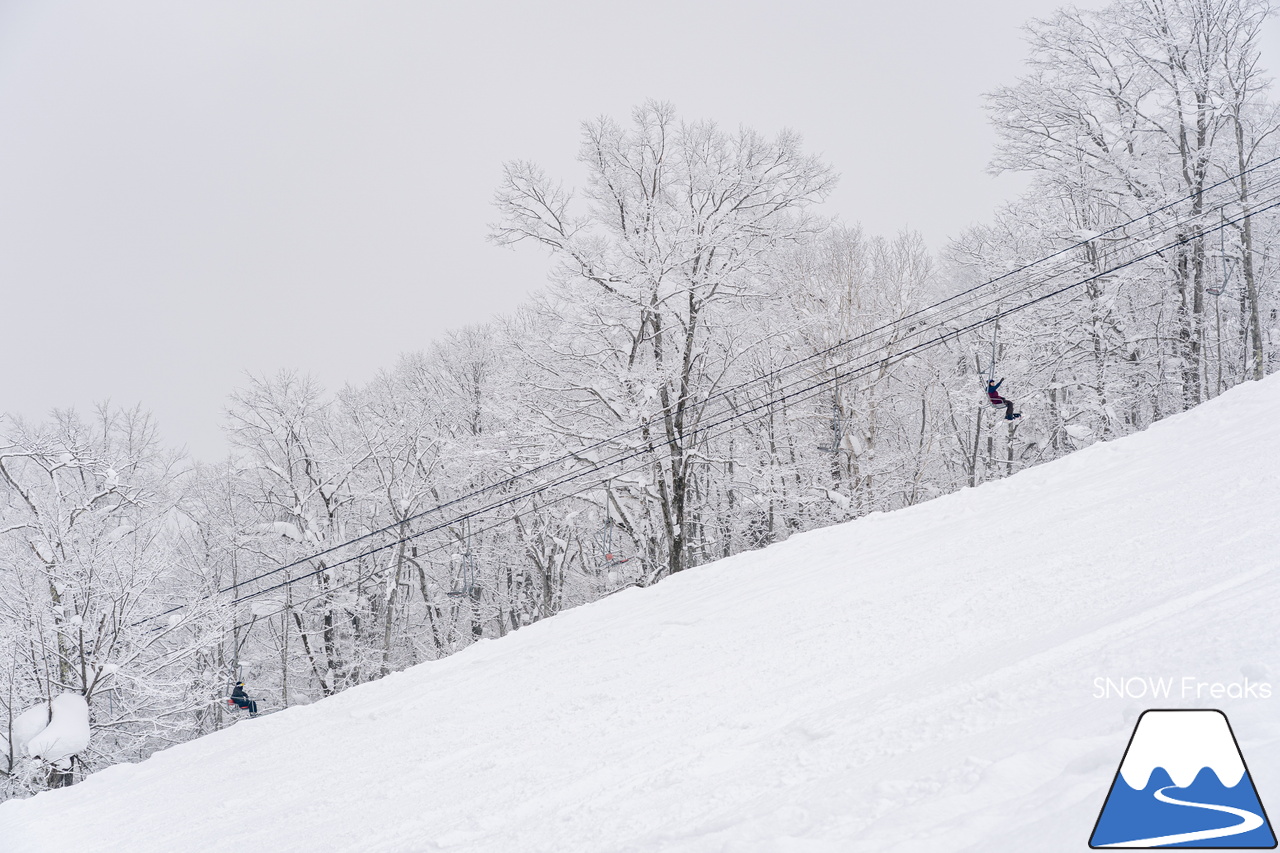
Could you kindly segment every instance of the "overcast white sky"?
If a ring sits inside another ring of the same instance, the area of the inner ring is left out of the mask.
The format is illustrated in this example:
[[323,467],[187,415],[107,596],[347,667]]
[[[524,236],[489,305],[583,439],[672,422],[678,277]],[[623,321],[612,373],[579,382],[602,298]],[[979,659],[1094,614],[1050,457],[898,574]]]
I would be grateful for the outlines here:
[[936,246],[1020,190],[1021,181],[984,174],[993,141],[979,96],[1021,74],[1020,24],[1062,4],[1049,0],[875,0],[569,2],[237,2],[0,0],[0,410],[40,419],[54,406],[86,409],[96,400],[143,405],[158,414],[166,440],[208,460],[226,452],[220,428],[225,397],[249,373],[302,370],[331,388],[364,381],[446,330],[511,309],[544,280],[546,259],[533,247],[512,253],[484,242],[502,161],[528,158],[573,181],[580,121],[605,113],[622,119],[646,97],[672,101],[684,116],[768,132],[792,127],[843,176],[827,211],[886,235],[910,225]]

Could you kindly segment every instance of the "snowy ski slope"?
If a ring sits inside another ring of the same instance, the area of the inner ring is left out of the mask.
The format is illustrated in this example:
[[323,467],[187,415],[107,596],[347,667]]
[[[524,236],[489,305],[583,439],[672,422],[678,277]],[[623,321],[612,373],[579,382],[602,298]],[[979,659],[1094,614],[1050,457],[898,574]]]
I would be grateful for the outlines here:
[[[1138,714],[1147,707],[1219,707],[1230,717],[1264,806],[1280,817],[1280,611],[1280,377],[1246,385],[1135,436],[1091,448],[1000,482],[803,536],[622,594],[307,707],[291,709],[93,776],[78,786],[0,805],[0,852],[72,851],[435,851],[768,851],[803,852],[1083,851]],[[1170,698],[1095,698],[1095,678],[1173,678]],[[1272,698],[1195,698],[1196,683],[1244,684],[1271,683]]]

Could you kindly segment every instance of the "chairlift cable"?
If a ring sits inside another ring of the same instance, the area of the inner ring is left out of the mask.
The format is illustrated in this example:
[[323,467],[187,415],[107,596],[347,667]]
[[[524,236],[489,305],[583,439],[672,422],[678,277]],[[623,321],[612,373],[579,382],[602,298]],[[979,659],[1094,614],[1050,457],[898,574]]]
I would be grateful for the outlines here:
[[[407,517],[396,523],[374,530],[271,570],[267,574],[274,574],[336,551],[379,534],[387,532],[403,525],[471,498],[528,477],[552,466],[575,460],[595,449],[632,434],[644,428],[643,423],[622,432],[597,441],[590,445],[501,480],[439,504],[431,508]],[[836,350],[894,328],[967,294],[973,293],[1007,278],[1017,272],[1037,266],[1046,260],[1055,257],[1123,227],[1126,223],[1117,226],[1045,257],[1024,265],[1015,270],[925,307],[864,333],[833,345],[825,349],[771,371],[770,375],[774,376]],[[743,388],[760,382],[767,377],[757,377],[740,382],[735,386],[717,392],[700,401],[699,405],[703,406]],[[1139,221],[1173,206],[1179,202],[1175,202],[1140,217],[1136,217],[1129,222]],[[1016,293],[1045,282],[1033,282],[1010,292]],[[1183,222],[1191,221],[1198,218],[1203,218],[1204,213],[1189,216]],[[1161,226],[1156,230],[1164,231],[1183,223]],[[660,417],[665,410],[659,410],[653,417]],[[260,579],[266,575],[260,575],[246,582]],[[231,590],[223,588],[220,593]],[[1223,181],[1213,187],[1227,183]],[[1218,207],[1232,203],[1228,201]],[[1255,169],[1267,164],[1259,164]],[[1080,266],[1080,262],[1073,265]],[[972,310],[961,313],[970,313]],[[166,615],[162,613],[156,616]]]
[[[768,417],[775,406],[785,402],[797,402],[817,396],[833,384],[842,384],[862,377],[886,361],[897,362],[947,342],[998,320],[1152,257],[1181,243],[1174,241],[1090,276],[958,328],[944,332],[885,358],[872,359],[835,376],[828,376],[803,388],[761,402],[746,410],[711,424],[696,428],[692,433],[707,431],[718,426],[726,427],[708,438],[712,440]],[[635,457],[640,454],[633,454],[545,485],[532,492],[467,513],[464,517],[468,519],[499,509],[515,501],[547,491],[559,485]],[[1221,228],[1237,224],[1247,218],[1280,207],[1280,195],[1271,203],[1257,208],[1242,216],[1196,234],[1193,239],[1205,236]],[[433,528],[414,533],[350,558],[345,562],[367,556],[438,530]],[[553,505],[598,488],[602,481],[594,481],[571,492],[560,495],[546,501],[545,505]],[[645,461],[620,473],[611,473],[608,479],[643,470],[652,463]],[[482,533],[511,523],[511,519],[500,519],[482,528]],[[278,586],[244,596],[243,600],[269,592]],[[422,553],[432,553],[448,547],[447,543],[426,550]],[[324,597],[334,590],[329,590],[306,601]],[[370,578],[387,570],[381,569],[371,573]],[[326,571],[343,563],[337,563],[320,571]],[[743,420],[745,415],[757,415],[752,418]],[[304,579],[305,575],[288,582]]]
[[[424,530],[416,532],[306,574],[301,575],[271,587],[245,594],[229,603],[234,605],[280,588],[392,547],[410,539],[415,539],[457,523],[542,493],[636,456],[637,452],[622,451],[616,458],[601,462],[591,468],[563,476],[556,480],[493,504],[473,510]],[[865,363],[860,370],[867,370],[886,361],[894,361],[939,344],[1038,303],[1066,291],[1115,272],[1140,261],[1145,260],[1184,242],[1184,238],[1174,241],[1099,273],[1040,296],[1011,309],[999,310],[994,314],[956,329],[947,331],[906,351],[887,356],[876,356]],[[690,431],[690,435],[734,420],[759,410],[761,406],[757,406]],[[789,402],[797,392],[792,392],[762,404],[769,408],[782,402]],[[829,386],[833,380],[828,378],[800,391]],[[1204,231],[1197,237],[1242,220],[1243,217]],[[1247,215],[1252,216],[1280,205],[1272,204],[1256,209]],[[848,381],[852,374],[838,375],[839,381]],[[260,576],[242,583],[249,583],[264,576]]]
[[[971,295],[1007,279],[1016,274],[1036,267],[1067,252],[1140,221],[1148,219],[1177,205],[1190,198],[1203,194],[1243,175],[1280,161],[1280,156],[1259,164],[1237,175],[1139,216],[1045,256],[1030,262],[1008,272],[889,322],[881,326],[835,344],[822,350],[783,366],[770,373],[770,377],[789,370],[857,342],[865,340],[881,332],[895,328],[910,320],[915,319],[944,305],[954,302],[963,297]],[[271,575],[303,564],[383,533],[402,527],[406,523],[442,510],[466,500],[529,477],[554,465],[565,463],[593,450],[630,435],[641,429],[645,425],[638,425],[615,435],[599,440],[588,446],[557,458],[540,464],[532,468],[437,505],[387,526],[369,532],[275,568],[267,572],[205,596],[200,600],[230,591],[238,591],[238,588]],[[1129,261],[1111,268],[1095,276],[1057,290],[1007,311],[997,309],[996,313],[991,317],[965,327],[955,334],[949,333],[934,339],[934,343],[939,343],[967,330],[983,325],[987,322],[996,322],[1003,317],[1084,283],[1115,272],[1141,260],[1147,259],[1160,253],[1161,249],[1168,249],[1185,242],[1189,239],[1197,239],[1215,230],[1221,230],[1229,224],[1235,224],[1247,218],[1272,209],[1278,205],[1271,204],[1255,208],[1228,223],[1225,219],[1215,228],[1205,230],[1191,237],[1184,237],[1158,249],[1139,255]],[[275,586],[235,598],[229,604],[235,604],[319,573],[382,550],[389,546],[382,546],[315,571],[293,578]],[[610,466],[631,456],[623,456],[606,462],[597,463],[595,467],[549,484],[545,487],[531,492],[525,492],[513,499],[504,500],[490,508],[484,508],[480,511],[485,511],[510,504],[514,500],[522,499],[599,469]],[[717,399],[722,398],[759,382],[766,377],[756,377],[741,382],[731,387],[718,391],[698,403],[703,406]],[[178,605],[133,623],[134,626],[172,613],[190,606],[190,603]],[[1227,200],[1207,211],[1188,217],[1185,221],[1204,217],[1204,213],[1216,211],[1220,212],[1234,201]],[[408,538],[413,538],[440,529],[441,524],[415,534],[410,534]],[[1018,293],[1045,282],[1041,281],[1015,289],[1010,293]],[[870,364],[877,364],[899,356],[873,358]],[[1156,231],[1167,231],[1172,225],[1159,226]],[[471,518],[476,512],[462,514],[459,518]],[[1132,243],[1142,238],[1126,239],[1126,243]],[[398,538],[391,545],[398,544],[405,539]],[[961,312],[961,316],[973,311]],[[1011,294],[1002,294],[1002,298]],[[724,423],[723,419],[715,423]]]
[[[832,384],[841,384],[861,377],[881,364],[882,359],[874,359],[835,377],[825,377],[820,381],[775,399],[770,399],[732,417],[708,426],[699,428],[699,431],[722,425],[727,427],[708,438],[715,439],[769,416],[772,408],[780,402],[796,402],[814,397]],[[890,356],[889,360],[898,361],[939,345],[975,329],[1043,301],[1153,256],[1179,244],[1175,241],[1087,278],[1073,283],[986,318],[974,322],[962,328],[949,331]],[[573,491],[548,500],[545,505],[553,505],[579,496],[584,493],[598,488],[602,481],[593,481]],[[651,462],[645,461],[622,472],[609,474],[609,479],[644,470]],[[500,519],[482,528],[481,533],[505,526],[510,523],[511,519]],[[1249,216],[1279,207],[1279,200],[1250,212]],[[450,547],[447,542],[422,552],[431,553]],[[431,531],[422,531],[408,535],[406,539],[416,538]],[[479,511],[485,513],[502,507],[494,504]],[[310,601],[330,594],[331,590],[312,597]],[[1242,221],[1243,218],[1224,223],[1219,228]],[[377,550],[392,547],[400,542],[391,542]],[[548,490],[558,484],[547,484],[541,491]],[[743,421],[743,415],[756,414],[756,416]],[[1204,236],[1215,229],[1209,229],[1196,236]],[[372,573],[370,577],[387,570],[381,569]],[[738,422],[728,426],[729,420]],[[368,556],[372,551],[357,556]]]
[[[636,452],[625,453],[613,459],[599,463],[594,467],[572,474],[564,476],[543,486],[522,493],[497,503],[482,507],[435,526],[392,541],[385,545],[374,548],[306,574],[301,575],[271,587],[245,594],[228,603],[234,605],[289,585],[295,582],[338,567],[394,546],[405,540],[418,538],[462,520],[468,519],[482,513],[489,512],[562,485],[635,456]],[[1011,309],[998,311],[993,315],[955,330],[946,332],[927,343],[931,346],[953,338],[989,322],[996,322],[1001,318],[1090,281],[1103,277],[1140,261],[1148,259],[1189,239],[1194,239],[1224,227],[1229,224],[1235,224],[1250,216],[1256,215],[1276,207],[1276,203],[1253,209],[1254,210],[1233,220],[1229,223],[1223,222],[1214,228],[1206,229],[1199,234],[1192,237],[1182,237],[1102,272],[1044,295]],[[867,362],[866,367],[874,366],[886,361],[899,359],[906,356],[903,352],[889,356],[876,356]],[[694,435],[702,429],[716,426],[739,417],[734,415],[715,422],[706,427],[691,431]],[[794,395],[786,394],[769,404],[771,406],[788,400]],[[240,585],[252,582],[279,570],[272,571],[244,581]],[[812,387],[822,387],[830,384],[830,380],[825,380]],[[739,414],[747,414],[757,410],[759,406]],[[172,612],[185,606],[181,605],[166,612]],[[960,316],[973,312],[965,311]]]

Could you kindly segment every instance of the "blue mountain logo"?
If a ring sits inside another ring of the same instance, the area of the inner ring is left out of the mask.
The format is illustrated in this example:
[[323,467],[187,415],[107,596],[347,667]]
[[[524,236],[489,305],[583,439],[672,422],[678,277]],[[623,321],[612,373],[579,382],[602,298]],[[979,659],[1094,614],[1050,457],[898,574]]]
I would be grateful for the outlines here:
[[1217,710],[1147,710],[1140,716],[1090,839],[1090,848],[1199,848],[1274,849],[1278,844],[1225,714]]

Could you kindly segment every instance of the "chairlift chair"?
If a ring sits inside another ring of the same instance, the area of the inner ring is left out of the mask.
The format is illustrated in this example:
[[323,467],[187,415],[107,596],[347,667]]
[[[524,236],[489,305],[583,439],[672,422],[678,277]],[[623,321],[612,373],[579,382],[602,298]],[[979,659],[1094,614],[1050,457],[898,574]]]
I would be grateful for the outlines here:
[[1225,214],[1222,218],[1223,223],[1219,230],[1219,249],[1217,253],[1222,273],[1221,281],[1211,283],[1205,286],[1205,292],[1217,298],[1227,289],[1233,276],[1238,259],[1228,254],[1225,241]]
[[605,518],[603,528],[595,533],[593,537],[605,568],[611,568],[628,562],[630,557],[621,555],[615,550],[613,542],[613,530],[616,525],[610,514],[607,502],[605,508]]
[[[229,695],[225,701],[228,710],[235,716],[239,716],[239,712],[243,711],[252,717],[260,716],[264,713],[261,709],[262,702],[260,700],[251,698],[249,700],[257,710],[255,711],[250,711],[250,706],[247,705],[243,707],[236,703],[235,699]],[[237,684],[241,682],[237,679]]]
[[475,583],[475,558],[470,547],[471,533],[471,527],[470,520],[465,520],[462,527],[461,543],[463,547],[463,553],[453,555],[453,561],[459,564],[458,570],[451,581],[451,587],[446,593],[447,597],[458,598],[472,595]]
[[610,516],[606,513],[604,528],[595,534],[596,544],[601,554],[604,565],[609,568],[626,563],[630,558],[617,553],[613,546],[613,530],[615,523]]
[[1234,275],[1237,259],[1221,254],[1220,261],[1222,275],[1220,280],[1207,283],[1204,288],[1205,292],[1215,297],[1220,297],[1229,286]]
[[457,598],[471,595],[474,585],[475,564],[474,555],[468,550],[461,555],[459,560],[460,568],[458,574],[454,576],[450,590],[446,592],[447,596]]

